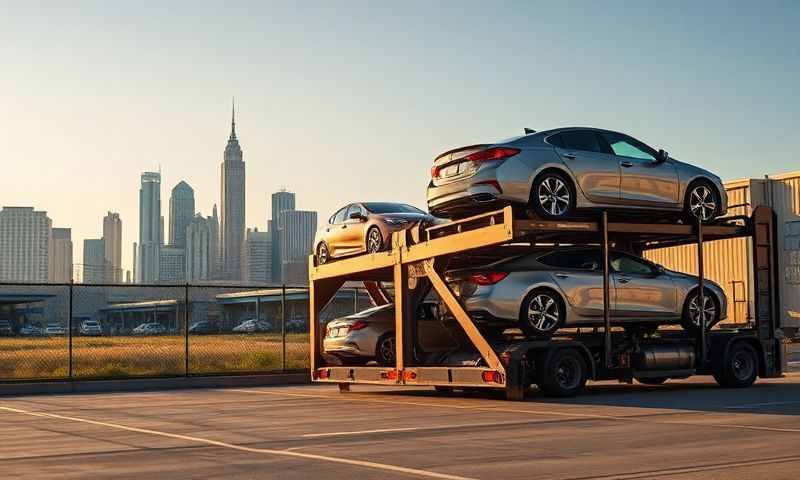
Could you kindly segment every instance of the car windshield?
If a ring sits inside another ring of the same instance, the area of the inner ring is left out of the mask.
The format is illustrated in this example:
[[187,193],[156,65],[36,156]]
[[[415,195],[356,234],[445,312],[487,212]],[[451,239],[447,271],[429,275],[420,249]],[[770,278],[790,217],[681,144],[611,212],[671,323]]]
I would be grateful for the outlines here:
[[363,204],[366,209],[372,213],[378,214],[401,213],[411,213],[424,214],[425,212],[415,207],[405,204],[385,202],[371,202]]

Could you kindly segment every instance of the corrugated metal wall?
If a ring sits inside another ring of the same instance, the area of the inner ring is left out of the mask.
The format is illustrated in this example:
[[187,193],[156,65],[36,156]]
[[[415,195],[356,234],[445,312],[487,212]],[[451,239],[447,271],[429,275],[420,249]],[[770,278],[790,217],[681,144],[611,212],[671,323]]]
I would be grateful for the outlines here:
[[[762,179],[733,181],[725,184],[730,206],[750,204],[746,206],[729,209],[729,215],[749,215],[753,207],[764,204],[772,205],[778,219],[778,245],[781,255],[779,267],[782,279],[780,296],[782,316],[781,326],[800,326],[800,172]],[[750,264],[751,244],[750,239],[731,239],[706,243],[704,247],[706,277],[720,284],[725,290],[729,302],[727,323],[745,323],[753,313]],[[652,250],[645,253],[645,257],[668,268],[697,275],[697,254],[696,245]]]

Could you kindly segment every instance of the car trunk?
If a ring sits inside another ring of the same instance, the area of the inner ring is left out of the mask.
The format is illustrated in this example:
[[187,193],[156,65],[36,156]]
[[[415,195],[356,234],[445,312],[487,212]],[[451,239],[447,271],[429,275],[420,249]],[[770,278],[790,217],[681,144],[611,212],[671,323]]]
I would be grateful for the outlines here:
[[453,149],[440,155],[435,159],[431,172],[432,179],[435,186],[445,185],[445,184],[474,175],[477,170],[472,162],[464,158],[476,152],[487,149],[491,146],[487,144],[480,144]]

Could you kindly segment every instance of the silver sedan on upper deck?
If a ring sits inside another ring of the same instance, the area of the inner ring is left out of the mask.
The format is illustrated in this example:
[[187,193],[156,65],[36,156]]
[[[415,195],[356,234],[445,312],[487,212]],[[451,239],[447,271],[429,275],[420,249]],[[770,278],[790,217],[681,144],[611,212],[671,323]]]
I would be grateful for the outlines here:
[[662,150],[656,150],[626,134],[594,128],[569,127],[528,134],[496,143],[476,145],[451,150],[435,158],[427,193],[429,211],[436,216],[455,218],[509,204],[524,206],[542,218],[565,219],[575,214],[576,210],[600,208],[668,212],[697,217],[709,222],[727,211],[727,197],[720,178],[709,171],[675,160]]

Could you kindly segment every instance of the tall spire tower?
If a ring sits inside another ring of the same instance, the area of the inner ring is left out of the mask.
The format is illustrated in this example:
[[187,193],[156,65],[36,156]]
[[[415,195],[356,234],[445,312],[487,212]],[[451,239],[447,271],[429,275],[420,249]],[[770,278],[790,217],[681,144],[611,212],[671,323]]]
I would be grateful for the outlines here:
[[221,200],[220,231],[221,275],[224,280],[237,281],[242,281],[242,247],[244,239],[245,225],[245,164],[243,160],[243,154],[236,135],[235,126],[235,103],[232,103],[231,132],[224,152],[223,161],[221,165]]

